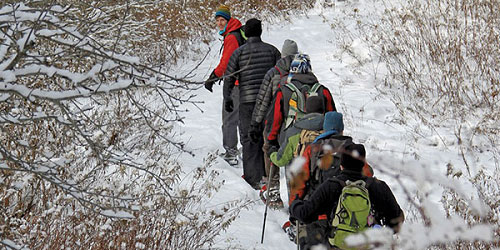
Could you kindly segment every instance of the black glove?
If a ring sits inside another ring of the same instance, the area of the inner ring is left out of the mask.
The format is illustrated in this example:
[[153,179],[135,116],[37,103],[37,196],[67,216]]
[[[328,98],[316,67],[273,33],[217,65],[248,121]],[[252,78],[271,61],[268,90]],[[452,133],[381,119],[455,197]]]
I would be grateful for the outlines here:
[[290,219],[291,223],[292,221],[296,221],[298,218],[297,219],[294,215],[296,214],[294,212],[297,206],[302,206],[304,205],[304,201],[296,198],[292,203],[289,208]]
[[278,147],[279,149],[279,144],[277,140],[271,140],[269,141],[268,142],[268,143],[270,147],[273,146]]
[[249,130],[249,136],[250,138],[253,143],[258,143],[263,137],[262,130],[260,125],[251,124]]
[[279,146],[274,145],[270,145],[267,152],[268,153],[268,157],[270,157],[272,153],[277,152],[278,152],[279,148]]
[[232,99],[228,99],[224,101],[224,107],[226,112],[232,112],[234,107],[233,101]]
[[204,84],[206,89],[210,91],[211,92],[213,92],[213,86],[216,81],[219,80],[219,79],[214,72],[215,71],[213,71],[207,80],[206,80]]

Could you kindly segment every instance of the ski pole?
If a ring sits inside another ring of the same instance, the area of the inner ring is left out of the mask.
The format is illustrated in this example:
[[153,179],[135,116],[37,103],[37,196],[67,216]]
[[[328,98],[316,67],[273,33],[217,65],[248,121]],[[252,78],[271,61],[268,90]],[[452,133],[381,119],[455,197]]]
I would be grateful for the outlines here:
[[297,250],[300,250],[299,239],[299,229],[300,223],[299,225],[299,220],[296,220],[296,240]]
[[265,227],[267,215],[267,213],[269,202],[269,193],[270,185],[273,174],[273,164],[271,164],[270,167],[269,174],[267,182],[267,194],[265,210],[264,215],[262,232],[261,239],[261,244],[263,244],[264,237],[265,231]]

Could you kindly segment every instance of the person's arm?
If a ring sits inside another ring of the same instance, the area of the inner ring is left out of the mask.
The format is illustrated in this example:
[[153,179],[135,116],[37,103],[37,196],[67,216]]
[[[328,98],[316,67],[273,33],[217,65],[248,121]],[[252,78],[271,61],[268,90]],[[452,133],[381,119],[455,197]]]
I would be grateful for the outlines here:
[[374,209],[376,212],[377,218],[382,220],[383,224],[393,229],[397,233],[401,224],[403,223],[404,219],[404,214],[391,190],[386,183],[380,180],[375,179],[373,184],[375,186],[369,190],[370,196],[370,200],[372,201]]
[[330,91],[326,88],[323,88],[323,95],[326,100],[325,99],[326,107],[326,111],[337,111],[336,108],[333,98]]
[[273,163],[274,164],[279,167],[283,167],[287,165],[293,160],[294,156],[294,152],[299,142],[300,138],[300,134],[296,134],[289,137],[285,145],[281,146],[280,145],[280,150],[271,154],[270,158]]
[[234,34],[230,34],[225,37],[223,44],[223,49],[222,56],[217,67],[215,68],[214,72],[217,77],[221,78],[224,74],[231,56],[235,50],[239,47],[238,42]]
[[236,82],[237,78],[237,73],[234,73],[239,71],[239,57],[241,50],[236,50],[231,56],[225,72],[223,91],[223,98],[226,100],[231,100],[231,94]]
[[282,105],[283,94],[281,90],[277,90],[276,97],[274,101],[273,110],[273,116],[270,131],[268,137],[268,141],[278,140],[278,136],[280,131],[283,120],[283,116],[282,111],[283,103]]
[[319,215],[327,214],[331,214],[333,207],[336,202],[340,193],[339,190],[340,186],[337,182],[331,181],[326,181],[320,185],[316,191],[312,194],[308,200],[294,200],[290,207],[290,217],[297,219],[305,223],[310,223],[316,220]]
[[257,96],[256,103],[252,115],[252,124],[259,124],[263,121],[266,114],[268,110],[270,102],[273,100],[271,99],[272,93],[272,84],[271,80],[276,73],[277,70],[274,68],[270,68],[265,75],[261,85]]

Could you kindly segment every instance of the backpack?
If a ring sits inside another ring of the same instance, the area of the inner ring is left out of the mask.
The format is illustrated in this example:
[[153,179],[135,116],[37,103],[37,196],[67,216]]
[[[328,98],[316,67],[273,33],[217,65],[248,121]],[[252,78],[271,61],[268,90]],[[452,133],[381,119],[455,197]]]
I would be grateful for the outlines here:
[[241,27],[228,33],[226,36],[230,34],[232,34],[236,37],[238,44],[238,46],[241,46],[246,43],[247,38],[248,39],[245,35],[245,33],[243,27],[245,26],[241,26]]
[[300,89],[291,81],[293,74],[289,74],[286,81],[286,84],[283,86],[287,88],[292,92],[290,97],[288,101],[289,106],[288,113],[285,118],[285,129],[290,127],[296,120],[302,118],[305,114],[305,102],[307,97],[312,96],[317,96],[319,90],[322,85],[317,82],[312,86],[306,85],[307,84],[302,85]]
[[353,143],[352,138],[348,136],[337,135],[329,138],[322,139],[311,145],[310,168],[310,177],[307,186],[307,192],[306,197],[313,193],[320,184],[329,179],[340,174],[341,155],[345,147]]
[[294,158],[303,155],[303,154],[307,146],[313,142],[316,138],[318,136],[324,131],[320,130],[309,130],[303,129],[302,131],[301,129],[299,143],[296,148],[294,154]]
[[374,224],[374,214],[372,213],[371,204],[367,188],[373,182],[373,178],[367,178],[366,182],[362,180],[358,180],[353,182],[348,180],[345,182],[335,178],[330,179],[339,183],[342,187],[342,191],[338,201],[335,213],[331,215],[332,221],[332,230],[329,237],[329,241],[330,245],[343,249],[364,249],[359,247],[352,248],[346,247],[345,238],[353,234],[363,231]]

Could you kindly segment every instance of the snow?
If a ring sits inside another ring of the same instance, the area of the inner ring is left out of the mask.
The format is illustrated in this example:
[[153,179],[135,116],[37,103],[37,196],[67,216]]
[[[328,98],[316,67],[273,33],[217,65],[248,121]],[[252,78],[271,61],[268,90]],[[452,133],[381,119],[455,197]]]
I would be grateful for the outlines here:
[[[489,240],[493,237],[490,226],[478,224],[471,227],[460,218],[455,216],[447,217],[441,207],[440,194],[444,188],[453,188],[473,210],[482,215],[489,211],[477,198],[481,195],[469,191],[474,189],[461,180],[446,178],[445,173],[447,163],[460,167],[462,159],[455,149],[458,144],[447,123],[433,131],[422,129],[417,123],[404,126],[395,106],[388,98],[382,95],[376,87],[384,68],[378,62],[370,49],[358,38],[353,38],[348,47],[338,48],[339,31],[332,28],[331,24],[324,21],[339,15],[340,11],[356,7],[370,8],[368,1],[336,2],[338,6],[324,9],[318,6],[307,14],[292,18],[290,23],[265,23],[262,39],[280,49],[285,39],[291,39],[297,42],[300,51],[310,56],[313,70],[321,83],[330,89],[339,112],[344,114],[345,134],[353,137],[355,142],[363,143],[367,150],[367,160],[374,169],[376,176],[389,184],[404,212],[414,209],[413,204],[422,205],[433,224],[427,228],[421,223],[409,220],[404,224],[398,237],[404,239],[403,246],[415,249],[425,248],[431,243],[449,242],[458,239],[472,239]],[[225,249],[229,248],[244,249],[295,249],[296,245],[290,241],[280,227],[288,220],[288,204],[281,210],[268,210],[264,221],[265,206],[261,201],[257,192],[240,177],[243,173],[242,166],[232,167],[219,158],[214,168],[221,173],[218,178],[225,183],[210,201],[217,213],[224,213],[218,205],[240,199],[248,199],[252,201],[248,209],[244,210],[225,232],[218,236],[213,247]],[[195,153],[194,157],[186,153],[179,157],[186,173],[202,165],[205,157],[209,154],[223,150],[221,129],[222,85],[215,85],[213,94],[202,88],[196,91],[197,108],[189,107],[182,126],[177,127],[174,133],[182,134],[188,149]],[[17,76],[39,72],[51,76],[55,74],[66,77],[76,84],[95,78],[98,72],[115,69],[118,65],[111,61],[96,65],[89,71],[83,74],[41,65],[33,65],[11,71],[3,70],[13,58],[6,58],[0,66],[0,101],[6,100],[15,94],[28,98],[37,98],[55,100],[87,96],[93,92],[104,93],[129,87],[134,81],[122,78],[113,84],[104,83],[65,91],[49,91],[29,88],[23,85],[16,84]],[[211,52],[207,60],[195,70],[195,81],[204,81],[218,63],[220,43],[216,41],[210,44]],[[42,30],[35,34],[25,33],[17,42],[21,48],[36,36],[58,36],[56,31]],[[105,216],[123,219],[136,218],[127,211],[104,210],[100,213]],[[58,42],[91,50],[87,40],[75,41],[55,37]],[[288,201],[284,169],[280,169],[280,188],[282,201]],[[14,17],[4,14],[12,11],[12,6],[6,6],[0,9],[0,21],[11,21]],[[110,53],[106,55],[131,64],[138,63],[139,58],[128,56],[117,56]],[[20,12],[19,20],[31,20],[40,17],[40,12]],[[380,238],[388,233],[387,229],[366,231],[369,238]],[[305,159],[297,158],[292,162],[290,174],[300,170]],[[0,122],[19,122],[27,117],[15,116],[0,117]],[[81,193],[71,187],[72,183],[61,184],[75,197],[82,197]],[[15,249],[21,248],[11,241],[0,239],[0,244]],[[56,166],[65,164],[67,159],[55,158],[50,161]],[[34,171],[41,173],[54,170],[48,167],[35,166]],[[0,59],[7,54],[6,46],[0,45]],[[189,71],[198,61],[179,66]],[[262,224],[266,222],[264,244],[261,243]],[[42,118],[48,115],[42,112],[35,112],[33,118]],[[476,121],[468,121],[464,126],[473,127]],[[0,162],[0,170],[9,168],[4,162]],[[179,215],[178,222],[186,221],[187,217]],[[134,246],[139,249],[145,248],[143,244],[138,243]],[[72,34],[76,37],[82,37],[75,29]],[[63,117],[57,117],[60,122],[69,122]],[[139,159],[137,163],[147,162],[151,159]],[[153,84],[157,80],[152,77],[147,82]],[[28,8],[21,3],[16,6],[22,9]],[[181,68],[174,75],[184,75]],[[28,141],[23,140],[19,144],[28,146]],[[101,230],[110,229],[106,223]],[[486,165],[489,159],[481,159]],[[93,137],[102,136],[96,132]],[[125,160],[125,156],[115,158]],[[14,187],[19,187],[20,183],[15,183]],[[136,205],[132,210],[140,210]],[[345,25],[354,25],[346,21]],[[0,40],[6,35],[0,34]]]

